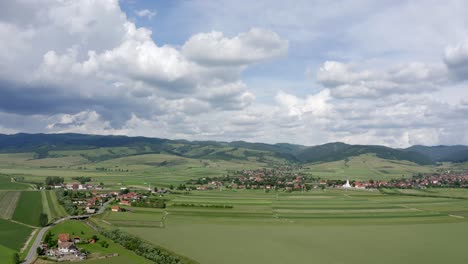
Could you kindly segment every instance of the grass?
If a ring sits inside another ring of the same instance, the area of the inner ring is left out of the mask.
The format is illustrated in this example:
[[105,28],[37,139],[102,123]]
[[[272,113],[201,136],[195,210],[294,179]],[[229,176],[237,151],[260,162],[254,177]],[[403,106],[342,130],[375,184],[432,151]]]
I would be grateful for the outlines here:
[[30,189],[30,186],[27,184],[20,183],[12,181],[11,177],[7,175],[1,174],[0,175],[0,189],[3,190],[23,190]]
[[4,192],[0,193],[0,218],[6,219],[10,219],[12,218],[16,208],[21,192],[17,191],[7,191],[9,192]]
[[22,192],[17,204],[16,209],[13,215],[13,219],[26,224],[34,226],[40,226],[39,219],[40,215],[43,211],[42,198],[41,192],[37,191],[25,191]]
[[59,204],[57,199],[56,192],[52,190],[53,191],[43,191],[46,196],[47,202],[50,209],[50,214],[49,218],[52,219],[57,219],[68,215],[63,206]]
[[0,245],[8,248],[16,252],[20,250],[27,239],[31,233],[33,229],[24,225],[23,225],[6,220],[0,219]]
[[[153,221],[162,209],[144,209],[150,213],[106,213],[95,221],[106,221],[106,227],[118,227],[149,241],[205,264],[224,263],[301,263],[305,262],[330,263],[467,263],[468,256],[463,253],[463,247],[468,241],[468,222],[466,218],[459,218],[468,215],[468,200],[439,197],[432,197],[397,195],[386,195],[378,192],[330,190],[301,193],[267,193],[253,191],[195,192],[189,195],[169,195],[165,197],[171,200],[165,210],[168,214],[163,227],[138,226],[138,222]],[[187,202],[193,204],[230,204],[234,206],[230,209],[202,207],[172,207],[171,203]],[[450,193],[450,189],[431,189],[430,192],[446,195]],[[468,190],[459,189],[455,190],[457,196],[468,195]],[[118,220],[128,222],[123,226]]]
[[[99,239],[97,244],[79,244],[77,248],[84,248],[92,253],[91,257],[92,259],[82,262],[83,263],[126,263],[143,264],[152,263],[152,262],[141,257],[106,238],[102,236],[85,224],[84,222],[75,220],[69,220],[55,226],[50,230],[57,239],[58,234],[63,233],[68,233],[73,236],[77,236],[83,239],[90,239],[93,235],[97,235]],[[109,255],[118,252],[119,256],[103,260],[97,259],[100,256]],[[105,241],[109,244],[108,248],[102,247],[98,242]]]
[[372,154],[367,154],[349,158],[349,161],[342,160],[338,161],[306,165],[305,171],[308,172],[314,176],[329,179],[344,179],[348,178],[354,180],[366,180],[371,179],[388,180],[394,178],[408,177],[416,173],[426,173],[436,170],[431,166],[423,166],[407,161],[386,160],[379,158]]

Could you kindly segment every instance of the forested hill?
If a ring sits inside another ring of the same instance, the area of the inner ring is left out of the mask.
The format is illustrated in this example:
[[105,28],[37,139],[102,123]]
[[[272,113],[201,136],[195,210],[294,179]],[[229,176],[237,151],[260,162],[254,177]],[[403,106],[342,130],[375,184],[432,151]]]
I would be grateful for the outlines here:
[[7,135],[0,134],[0,152],[6,153],[11,152],[36,152],[38,158],[44,158],[50,156],[50,151],[65,150],[75,150],[124,147],[132,151],[121,151],[109,156],[101,157],[99,159],[114,158],[120,156],[144,154],[149,153],[163,153],[192,158],[217,159],[248,159],[253,157],[271,162],[278,161],[307,163],[314,162],[324,162],[340,160],[363,154],[374,154],[383,159],[411,161],[420,164],[429,164],[440,161],[468,161],[468,146],[439,146],[435,147],[415,146],[405,149],[397,149],[374,145],[350,145],[338,142],[309,147],[300,145],[282,143],[276,144],[252,143],[241,141],[228,142],[173,140],[156,138],[73,134],[21,134]]

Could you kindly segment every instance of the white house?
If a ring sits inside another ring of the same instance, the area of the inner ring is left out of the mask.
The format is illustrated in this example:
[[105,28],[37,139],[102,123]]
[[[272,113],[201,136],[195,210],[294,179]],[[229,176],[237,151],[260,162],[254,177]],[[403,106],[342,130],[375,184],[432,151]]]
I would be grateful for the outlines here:
[[59,242],[58,249],[60,253],[64,254],[77,253],[78,251],[78,250],[74,244],[73,242]]

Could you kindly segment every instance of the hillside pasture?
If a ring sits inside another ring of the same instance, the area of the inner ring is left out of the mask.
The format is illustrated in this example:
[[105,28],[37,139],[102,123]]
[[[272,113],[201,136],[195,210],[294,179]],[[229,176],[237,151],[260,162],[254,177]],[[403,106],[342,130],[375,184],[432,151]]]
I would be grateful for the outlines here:
[[359,181],[372,179],[377,180],[389,180],[395,178],[411,177],[413,174],[420,173],[427,173],[435,170],[433,166],[423,166],[407,161],[388,160],[379,158],[371,154],[363,155],[352,157],[347,160],[343,160],[331,162],[308,164],[303,167],[307,168],[303,172],[307,172],[316,177],[320,177],[326,179],[355,180],[359,180]]

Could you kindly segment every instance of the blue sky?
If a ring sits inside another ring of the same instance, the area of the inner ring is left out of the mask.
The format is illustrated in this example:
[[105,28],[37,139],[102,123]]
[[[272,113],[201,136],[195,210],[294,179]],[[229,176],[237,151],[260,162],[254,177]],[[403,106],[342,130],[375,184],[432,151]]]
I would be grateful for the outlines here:
[[397,147],[413,145],[468,144],[468,135],[464,132],[468,127],[468,20],[466,16],[468,5],[465,1],[297,1],[292,2],[271,0],[173,1],[105,0],[87,1],[21,0],[0,2],[0,133],[37,132],[55,133],[70,132],[101,134],[119,134],[195,140],[241,140],[272,143],[286,142],[310,145],[336,141],[358,144],[379,144]]

